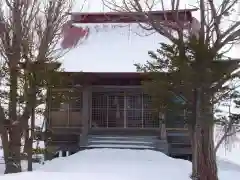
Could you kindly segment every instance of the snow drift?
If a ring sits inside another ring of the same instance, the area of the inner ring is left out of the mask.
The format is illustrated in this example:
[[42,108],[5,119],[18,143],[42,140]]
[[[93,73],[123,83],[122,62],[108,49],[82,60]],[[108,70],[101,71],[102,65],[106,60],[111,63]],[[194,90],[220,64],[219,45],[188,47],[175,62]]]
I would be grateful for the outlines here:
[[[159,152],[148,150],[100,149],[94,149],[90,150],[85,150],[71,156],[58,158],[47,162],[43,165],[35,166],[35,171],[31,173],[22,173],[2,176],[0,180],[13,180],[17,179],[22,180],[38,179],[64,180],[69,179],[73,180],[77,179],[86,180],[144,180],[152,179],[151,180],[159,179],[168,180],[190,180],[191,164],[190,162],[183,160],[171,158]],[[225,162],[220,161],[219,170],[219,174],[220,180],[237,180],[240,175],[240,170],[239,166],[235,166],[228,162],[224,161]]]

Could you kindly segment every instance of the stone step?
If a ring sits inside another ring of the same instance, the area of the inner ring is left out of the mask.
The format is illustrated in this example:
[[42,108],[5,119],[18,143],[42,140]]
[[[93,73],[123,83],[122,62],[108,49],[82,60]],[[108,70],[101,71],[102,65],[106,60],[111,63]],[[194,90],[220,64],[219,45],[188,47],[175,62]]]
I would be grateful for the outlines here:
[[133,139],[131,140],[146,141],[153,141],[158,139],[158,137],[154,136],[120,136],[114,135],[116,136],[112,135],[114,136],[111,135],[111,136],[104,135],[106,136],[99,135],[101,136],[97,135],[90,135],[89,134],[88,139],[99,140],[110,140],[112,139],[121,141],[122,140],[128,140]]
[[158,137],[156,136],[120,136],[114,135],[116,136],[98,135],[88,135],[85,145],[81,144],[80,146],[84,146],[87,148],[115,148],[140,149],[152,149],[167,153],[168,149],[168,146],[167,141],[158,139]]

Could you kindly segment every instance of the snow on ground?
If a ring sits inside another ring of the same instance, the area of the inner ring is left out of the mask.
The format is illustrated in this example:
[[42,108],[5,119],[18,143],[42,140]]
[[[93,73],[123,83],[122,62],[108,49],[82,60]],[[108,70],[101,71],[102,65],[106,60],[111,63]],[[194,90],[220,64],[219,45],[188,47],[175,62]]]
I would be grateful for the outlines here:
[[217,156],[222,157],[220,158],[225,159],[227,160],[235,163],[240,165],[240,154],[239,156],[240,148],[240,142],[234,142],[232,145],[231,149],[227,150],[224,148],[223,147],[219,148],[218,153],[217,151]]
[[[98,180],[142,180],[153,179],[176,180],[174,179],[183,180],[190,180],[189,176],[191,171],[191,163],[185,160],[175,159],[169,157],[159,152],[148,150],[134,150],[112,149],[93,149],[91,150],[85,150],[68,157],[61,157],[47,162],[43,165],[34,166],[35,171],[31,173],[22,173],[2,176],[0,180],[13,180],[17,179],[22,180],[38,179],[64,180],[69,179],[73,180],[77,179]],[[219,166],[219,172],[220,180],[237,180],[240,175],[240,166],[232,164],[231,162],[221,160],[218,162]]]

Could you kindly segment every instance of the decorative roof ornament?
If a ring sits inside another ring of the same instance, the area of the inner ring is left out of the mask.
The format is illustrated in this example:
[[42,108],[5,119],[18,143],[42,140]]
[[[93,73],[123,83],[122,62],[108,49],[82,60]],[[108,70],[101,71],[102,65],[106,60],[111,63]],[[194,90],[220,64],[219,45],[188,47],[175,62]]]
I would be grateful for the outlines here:
[[88,37],[90,31],[88,27],[84,28],[73,25],[72,21],[69,21],[65,23],[62,28],[63,38],[63,39],[61,43],[61,47],[64,49],[68,49],[76,47],[79,43]]

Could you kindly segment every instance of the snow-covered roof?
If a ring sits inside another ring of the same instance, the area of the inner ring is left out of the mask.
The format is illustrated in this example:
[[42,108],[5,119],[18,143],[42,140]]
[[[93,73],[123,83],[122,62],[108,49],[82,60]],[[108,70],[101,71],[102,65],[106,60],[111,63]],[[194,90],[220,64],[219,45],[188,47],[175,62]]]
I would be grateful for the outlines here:
[[[134,23],[130,24],[112,23],[103,24],[99,23],[94,23],[88,24],[84,23],[80,26],[86,26],[90,27],[90,33],[88,39],[84,40],[81,45],[65,55],[63,60],[64,68],[68,71],[104,72],[129,72],[136,71],[136,68],[132,65],[135,63],[143,63],[150,59],[147,51],[154,51],[160,47],[159,42],[168,42],[164,37],[156,33],[149,32],[140,28],[138,24]],[[81,1],[77,1],[72,11],[77,13],[82,12],[82,15],[91,14],[103,14],[112,10],[103,5],[103,0],[90,0],[83,6]],[[189,9],[195,6],[190,6],[188,0],[184,0],[180,2],[180,9]],[[164,1],[165,9],[171,9],[171,1]],[[157,11],[161,10],[161,4],[157,4],[152,10]],[[116,0],[116,2],[121,4],[122,0]],[[194,12],[194,17],[196,12]]]
[[87,39],[82,42],[79,46],[71,51],[65,56],[63,61],[64,67],[67,71],[75,71],[98,72],[103,72],[101,71],[110,72],[128,72],[135,71],[134,63],[143,63],[150,59],[147,51],[154,51],[161,46],[158,44],[163,41],[167,43],[167,39],[156,33],[150,32],[143,29],[136,23],[111,23],[105,24],[96,23],[92,24],[80,24],[84,27],[86,26],[90,28],[90,33]]

